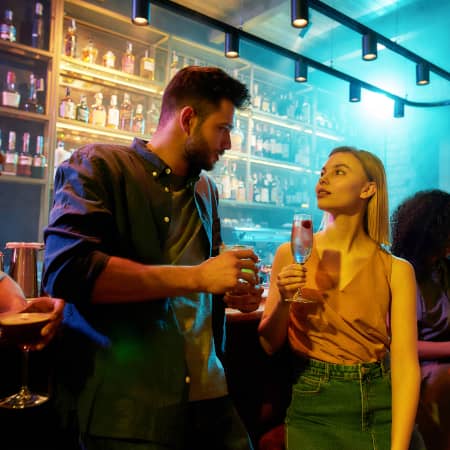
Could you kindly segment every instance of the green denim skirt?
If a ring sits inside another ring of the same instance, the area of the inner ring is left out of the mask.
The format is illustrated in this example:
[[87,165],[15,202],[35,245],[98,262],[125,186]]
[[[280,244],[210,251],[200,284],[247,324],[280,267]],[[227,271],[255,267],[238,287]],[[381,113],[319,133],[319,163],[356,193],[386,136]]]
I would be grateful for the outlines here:
[[[372,363],[363,363],[355,365],[338,365],[310,359],[296,359],[294,365],[295,380],[293,386],[291,403],[288,409],[286,419],[286,441],[288,450],[391,450],[391,390],[390,371],[384,361]],[[420,444],[414,448],[425,448]]]

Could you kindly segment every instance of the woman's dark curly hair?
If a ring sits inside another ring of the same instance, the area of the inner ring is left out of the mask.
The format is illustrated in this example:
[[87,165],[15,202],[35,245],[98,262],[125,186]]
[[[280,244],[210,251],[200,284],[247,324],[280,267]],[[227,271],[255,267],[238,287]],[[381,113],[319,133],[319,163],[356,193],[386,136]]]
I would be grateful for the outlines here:
[[433,257],[441,258],[449,244],[450,228],[450,194],[440,190],[434,190],[420,191],[400,204],[392,215],[392,245],[391,250],[394,255],[407,259],[414,267],[417,280],[421,281],[432,273]]

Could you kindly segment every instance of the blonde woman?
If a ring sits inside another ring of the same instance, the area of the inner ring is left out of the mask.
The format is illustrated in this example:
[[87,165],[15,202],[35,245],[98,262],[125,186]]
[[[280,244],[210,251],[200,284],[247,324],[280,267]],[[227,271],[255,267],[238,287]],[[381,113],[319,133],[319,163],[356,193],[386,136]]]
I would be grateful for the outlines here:
[[[420,373],[417,354],[414,271],[409,263],[393,256],[382,248],[388,244],[388,209],[385,172],[381,161],[369,152],[349,147],[340,147],[333,150],[321,173],[316,189],[318,207],[330,216],[326,228],[316,233],[311,257],[303,266],[294,263],[289,243],[280,245],[274,260],[270,290],[259,330],[262,345],[269,354],[276,352],[287,340],[293,355],[293,378],[292,399],[286,418],[286,443],[289,450],[374,449],[408,450],[413,429],[419,393]],[[291,302],[298,290],[314,301],[306,303]],[[390,351],[390,366],[386,359]]]

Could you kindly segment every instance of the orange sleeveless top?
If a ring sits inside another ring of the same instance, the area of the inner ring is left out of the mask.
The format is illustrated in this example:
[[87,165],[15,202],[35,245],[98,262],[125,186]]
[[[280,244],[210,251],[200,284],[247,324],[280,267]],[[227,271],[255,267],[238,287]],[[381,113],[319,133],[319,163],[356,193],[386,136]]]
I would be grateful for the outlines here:
[[378,361],[384,357],[389,345],[388,316],[391,298],[390,289],[390,278],[392,262],[392,255],[377,247],[351,280],[342,288],[333,285],[332,277],[322,270],[317,272],[321,260],[317,251],[313,249],[311,256],[305,265],[308,269],[306,288],[317,289],[323,301],[318,301],[311,303],[295,303],[291,304],[288,332],[288,339],[293,352],[301,356],[338,364],[353,364]]

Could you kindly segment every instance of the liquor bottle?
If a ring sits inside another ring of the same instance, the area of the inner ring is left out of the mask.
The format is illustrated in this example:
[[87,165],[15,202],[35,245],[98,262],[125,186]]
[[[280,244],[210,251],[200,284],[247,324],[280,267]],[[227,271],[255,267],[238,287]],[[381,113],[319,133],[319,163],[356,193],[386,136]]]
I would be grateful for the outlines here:
[[97,59],[98,53],[98,51],[93,42],[92,39],[89,39],[87,44],[82,50],[81,58],[83,62],[89,63],[91,64],[95,64]]
[[109,50],[103,55],[102,62],[104,67],[107,67],[113,69],[115,68],[115,63],[116,57],[114,53],[110,50]]
[[140,76],[150,80],[154,80],[155,70],[155,49],[152,45],[149,50],[145,50],[145,55],[141,58],[140,63]]
[[127,131],[131,131],[131,129],[132,107],[129,94],[125,92],[123,101],[120,106],[119,117],[119,126],[121,130]]
[[0,39],[12,42],[16,42],[16,28],[13,22],[13,13],[11,9],[6,9],[4,14],[4,18],[0,24]]
[[118,129],[119,127],[119,119],[120,115],[119,110],[117,106],[118,102],[117,99],[117,95],[113,94],[110,99],[110,105],[108,110],[107,121],[107,127],[109,128]]
[[45,100],[46,102],[45,95],[45,78],[41,77],[36,79],[35,85],[36,87],[37,109],[37,112],[44,114],[45,112]]
[[169,76],[170,74],[170,79],[172,79],[179,69],[179,59],[177,54],[175,50],[173,50],[172,53],[172,59],[170,65],[170,69]]
[[135,62],[135,57],[133,53],[133,44],[130,42],[128,42],[126,51],[123,53],[122,58],[122,62],[121,67],[123,72],[130,74],[134,74]]
[[6,75],[6,88],[2,92],[2,105],[17,108],[19,107],[21,97],[20,93],[16,89],[16,74],[12,71],[8,71]]
[[253,106],[256,110],[260,110],[262,105],[262,98],[259,91],[259,85],[256,83],[254,83],[253,88],[253,100],[252,102]]
[[65,36],[65,40],[64,51],[65,55],[76,59],[77,53],[77,32],[76,23],[75,19],[72,19]]
[[132,121],[132,129],[133,133],[144,134],[145,132],[145,121],[143,113],[143,105],[141,104],[137,104],[135,114]]
[[37,81],[34,74],[31,72],[30,77],[29,92],[27,100],[24,104],[23,109],[26,111],[42,114],[44,113],[44,109],[42,105],[38,102],[37,93]]
[[89,121],[89,115],[90,111],[87,102],[87,97],[83,94],[80,99],[80,103],[77,105],[76,110],[76,120],[86,123],[90,122]]
[[105,108],[103,104],[103,93],[99,92],[95,94],[95,103],[91,106],[90,122],[92,125],[100,127],[105,127],[106,121],[106,112]]
[[231,148],[233,150],[241,152],[243,149],[243,145],[244,135],[240,127],[240,120],[236,118],[236,125],[232,130],[230,134]]
[[18,156],[17,173],[18,176],[22,176],[31,177],[32,156],[29,151],[30,141],[30,132],[24,132],[22,140],[22,149]]
[[42,49],[44,46],[44,30],[43,9],[43,5],[39,2],[35,2],[35,9],[34,16],[32,20],[31,46],[37,48]]
[[66,87],[66,95],[61,101],[59,108],[59,116],[66,119],[75,120],[76,116],[76,106],[71,96],[70,87]]
[[8,175],[16,175],[17,171],[17,167],[18,155],[16,151],[16,135],[15,131],[10,131],[8,138],[8,146],[3,167],[3,174]]
[[147,110],[146,115],[146,133],[150,135],[154,133],[158,125],[159,119],[159,111],[153,100],[150,103],[150,108]]
[[37,178],[41,179],[45,177],[45,174],[47,166],[47,160],[45,156],[43,151],[44,143],[44,136],[37,136],[36,141],[36,146],[34,154],[33,154],[31,170],[31,178]]

